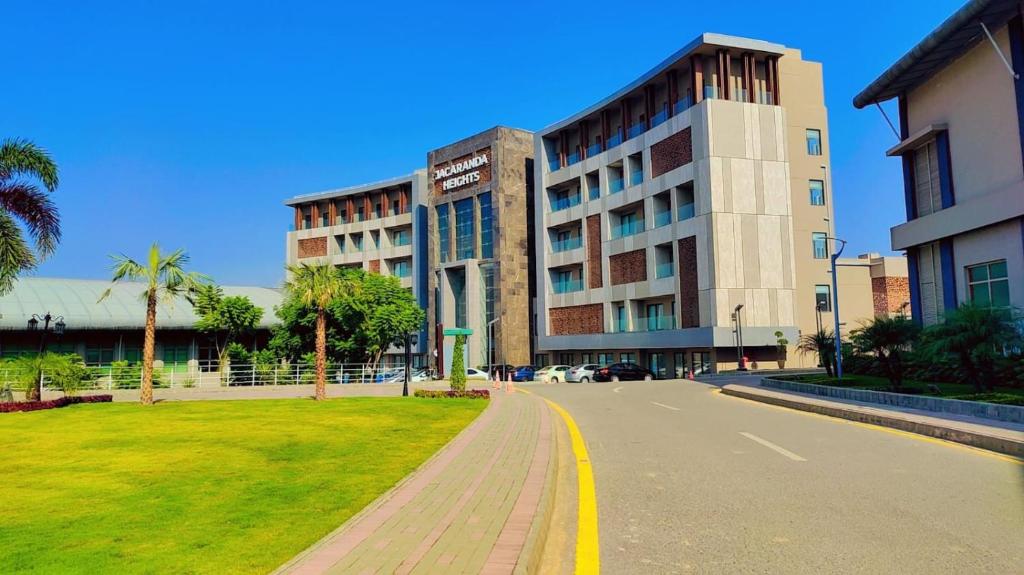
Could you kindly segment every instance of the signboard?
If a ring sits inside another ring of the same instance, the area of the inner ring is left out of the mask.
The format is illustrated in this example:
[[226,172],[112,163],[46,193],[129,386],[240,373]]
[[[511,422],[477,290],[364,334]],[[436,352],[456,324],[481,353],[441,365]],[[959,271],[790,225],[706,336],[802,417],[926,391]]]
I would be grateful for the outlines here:
[[444,336],[452,336],[463,335],[468,336],[473,334],[473,330],[468,328],[446,328],[442,331]]
[[433,177],[435,193],[439,195],[449,193],[473,185],[490,182],[491,176],[491,152],[489,147],[467,155],[433,166]]

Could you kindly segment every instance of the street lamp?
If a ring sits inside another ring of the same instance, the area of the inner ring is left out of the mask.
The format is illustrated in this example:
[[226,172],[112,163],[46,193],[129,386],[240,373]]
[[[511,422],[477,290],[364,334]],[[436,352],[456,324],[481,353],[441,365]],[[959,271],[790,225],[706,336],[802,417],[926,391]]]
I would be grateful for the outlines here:
[[838,238],[828,237],[827,240],[832,240],[839,243],[839,249],[831,255],[832,287],[834,326],[835,354],[836,354],[836,371],[837,379],[842,379],[842,372],[841,341],[840,329],[839,306],[837,279],[837,260],[841,255],[846,245],[846,241]]
[[733,315],[736,325],[737,343],[738,365],[737,371],[747,371],[743,354],[742,324],[741,317],[741,311],[744,306],[743,304],[739,304],[734,309]]
[[[51,329],[50,322],[56,320],[52,329],[56,335],[63,335],[66,325],[62,316],[58,316],[54,317],[49,311],[41,316],[33,313],[27,322],[27,330],[33,332],[39,330],[40,322],[43,324],[40,336],[40,341],[38,349],[38,356],[41,358],[46,349],[47,335]],[[34,394],[35,399],[41,400],[43,372],[40,370]]]
[[405,362],[403,390],[402,396],[406,398],[409,394],[409,385],[411,377],[411,371],[412,355],[411,348],[418,344],[418,335],[413,333],[407,333],[405,337]]
[[488,343],[487,347],[488,361],[488,376],[494,378],[493,369],[493,348],[494,334],[493,327],[501,318],[497,317],[487,323]]

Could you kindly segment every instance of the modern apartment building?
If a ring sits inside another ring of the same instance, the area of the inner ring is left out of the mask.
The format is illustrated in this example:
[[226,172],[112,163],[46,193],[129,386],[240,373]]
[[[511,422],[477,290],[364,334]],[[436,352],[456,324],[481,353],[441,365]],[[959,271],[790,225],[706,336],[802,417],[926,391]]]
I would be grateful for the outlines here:
[[899,107],[899,142],[886,153],[902,159],[907,222],[891,229],[892,249],[907,251],[913,316],[927,325],[940,321],[944,313],[965,301],[1000,307],[1024,307],[1024,87],[1024,30],[1020,2],[1007,0],[974,0],[966,4],[907,53],[855,98],[854,104],[858,109],[897,98]]
[[[794,345],[800,334],[816,330],[818,289],[831,284],[828,259],[833,226],[827,121],[820,64],[804,61],[799,51],[763,41],[705,33],[640,78],[596,104],[537,133],[535,172],[538,363],[638,361],[664,377],[737,366],[736,321],[740,321],[745,355],[752,361],[774,361],[778,330]],[[816,361],[790,352],[789,365]]]
[[449,373],[455,337],[443,335],[446,329],[469,330],[465,352],[467,366],[505,363],[528,364],[531,356],[532,317],[529,310],[534,284],[530,259],[533,238],[530,223],[532,212],[533,133],[527,131],[496,126],[489,130],[430,152],[428,158],[430,189],[425,202],[429,204],[429,240],[428,244],[429,288],[430,348],[442,373]]
[[[401,284],[412,292],[423,309],[427,307],[426,254],[427,207],[424,203],[427,195],[427,171],[420,169],[409,175],[378,182],[294,197],[284,203],[294,208],[294,220],[286,240],[286,260],[289,265],[300,263],[328,263],[341,267],[353,267],[400,278]],[[413,355],[416,366],[426,363],[427,333],[421,333]],[[385,363],[403,363],[404,349],[395,347],[388,351],[384,359]]]

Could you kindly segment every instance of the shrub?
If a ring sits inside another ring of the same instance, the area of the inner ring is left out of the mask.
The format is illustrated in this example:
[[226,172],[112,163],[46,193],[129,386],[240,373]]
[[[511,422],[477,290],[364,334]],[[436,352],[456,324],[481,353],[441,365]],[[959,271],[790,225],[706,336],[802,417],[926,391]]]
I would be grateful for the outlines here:
[[0,403],[0,413],[23,412],[42,410],[63,407],[68,405],[84,403],[95,403],[112,402],[113,398],[112,395],[91,395],[87,396],[67,396],[51,400],[24,402],[10,402]]
[[86,366],[80,356],[76,354],[68,354],[52,364],[46,374],[47,383],[49,387],[60,389],[64,395],[75,395],[78,390],[89,387],[95,379],[95,372]]
[[434,390],[418,389],[414,391],[414,397],[431,398],[456,398],[479,399],[489,399],[489,390],[464,390],[460,391],[452,390]]
[[[125,360],[113,361],[109,368],[98,368],[101,374],[109,374],[112,381],[112,387],[119,389],[135,389],[139,388],[141,384],[142,366],[141,362],[131,363]],[[154,368],[152,383],[154,388],[167,387],[167,383],[163,381],[162,374],[158,369]]]
[[461,335],[456,335],[455,344],[453,350],[453,358],[450,377],[450,386],[452,391],[465,391],[466,379],[466,371],[464,359],[464,343],[465,337]]

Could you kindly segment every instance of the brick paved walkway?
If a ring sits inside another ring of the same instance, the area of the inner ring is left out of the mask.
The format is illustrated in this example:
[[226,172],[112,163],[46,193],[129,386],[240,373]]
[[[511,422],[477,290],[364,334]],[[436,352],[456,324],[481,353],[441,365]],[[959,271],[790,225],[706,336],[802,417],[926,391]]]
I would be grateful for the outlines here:
[[548,408],[536,396],[498,392],[482,415],[431,461],[378,501],[278,571],[290,574],[339,573],[354,574],[485,573],[492,574],[513,573],[518,563],[525,563],[524,546],[538,510],[547,474],[553,472],[553,422]]

